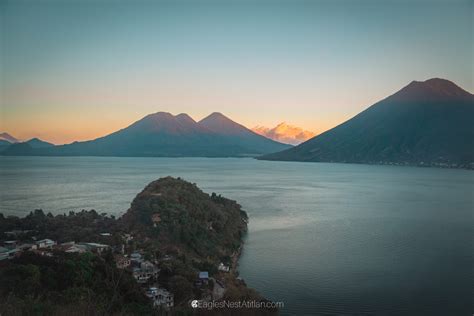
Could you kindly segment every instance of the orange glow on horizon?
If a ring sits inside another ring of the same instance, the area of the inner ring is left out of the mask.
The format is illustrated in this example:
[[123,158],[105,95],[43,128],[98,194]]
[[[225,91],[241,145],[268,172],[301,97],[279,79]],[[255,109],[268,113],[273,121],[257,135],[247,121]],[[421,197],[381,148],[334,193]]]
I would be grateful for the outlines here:
[[[77,112],[76,115],[67,115],[61,119],[58,119],[50,116],[40,117],[24,117],[20,120],[10,121],[3,120],[0,128],[0,132],[6,132],[21,140],[28,140],[35,137],[58,145],[63,144],[67,144],[76,141],[83,141],[92,140],[109,134],[115,132],[128,126],[147,115],[136,115],[132,118],[128,118],[122,115],[116,117],[106,116],[91,117],[90,115],[81,115]],[[302,121],[299,124],[293,120],[287,120],[283,118],[279,120],[258,121],[223,113],[225,115],[236,122],[245,126],[250,129],[256,126],[263,126],[272,128],[280,123],[285,122],[291,125],[313,132],[317,135],[343,122],[346,118],[335,119],[323,121]],[[197,122],[208,114],[197,116],[190,114]],[[172,112],[173,116],[180,113]]]

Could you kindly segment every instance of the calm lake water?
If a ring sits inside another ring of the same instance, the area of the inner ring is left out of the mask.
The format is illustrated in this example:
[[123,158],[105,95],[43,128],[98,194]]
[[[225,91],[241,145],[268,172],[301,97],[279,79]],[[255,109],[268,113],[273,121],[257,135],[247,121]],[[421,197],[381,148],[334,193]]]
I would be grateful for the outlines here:
[[462,170],[338,164],[273,162],[258,161],[253,159],[157,158],[34,157],[0,157],[0,210],[5,214],[22,216],[37,208],[56,213],[93,208],[98,211],[119,215],[126,211],[135,195],[151,181],[163,176],[178,176],[195,183],[206,192],[215,192],[238,201],[250,216],[249,230],[239,269],[247,283],[268,298],[286,303],[281,314],[380,314],[385,315],[416,314],[469,315],[473,314],[474,280],[473,244],[474,223],[473,214],[474,172]]

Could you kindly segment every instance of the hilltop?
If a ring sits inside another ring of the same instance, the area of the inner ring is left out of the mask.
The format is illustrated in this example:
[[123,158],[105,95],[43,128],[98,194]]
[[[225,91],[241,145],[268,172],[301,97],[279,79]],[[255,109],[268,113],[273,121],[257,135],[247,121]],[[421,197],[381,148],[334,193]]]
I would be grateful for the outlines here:
[[247,215],[236,202],[214,194],[210,195],[201,191],[196,185],[183,180],[170,177],[166,177],[153,182],[146,186],[144,190],[135,197],[129,210],[120,218],[129,231],[142,238],[152,238],[155,242],[160,251],[178,249],[190,257],[201,260],[205,258],[217,261],[222,260],[238,251],[241,245],[241,239],[247,228]]

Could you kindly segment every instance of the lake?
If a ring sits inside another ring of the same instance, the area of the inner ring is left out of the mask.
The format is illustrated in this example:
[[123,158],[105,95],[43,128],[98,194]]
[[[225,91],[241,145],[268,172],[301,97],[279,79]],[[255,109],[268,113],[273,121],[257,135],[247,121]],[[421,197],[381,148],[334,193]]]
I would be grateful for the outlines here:
[[170,175],[194,182],[205,192],[215,192],[238,201],[249,214],[249,230],[239,266],[241,275],[249,285],[271,300],[284,302],[283,315],[326,314],[364,314],[472,315],[474,294],[473,227],[474,172],[463,170],[319,163],[270,162],[251,159],[53,157],[0,157],[0,209],[3,214],[22,216],[37,208],[54,214],[93,208],[98,211],[118,215],[124,213],[137,193],[153,180]]

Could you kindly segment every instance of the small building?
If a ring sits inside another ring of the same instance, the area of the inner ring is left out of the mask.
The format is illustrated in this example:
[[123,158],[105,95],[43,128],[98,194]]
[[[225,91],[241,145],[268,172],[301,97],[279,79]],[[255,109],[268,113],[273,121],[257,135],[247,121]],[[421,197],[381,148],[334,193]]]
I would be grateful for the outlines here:
[[201,271],[200,273],[199,271],[199,276],[198,276],[200,280],[209,280],[209,275],[207,271]]
[[102,236],[105,237],[110,237],[111,235],[111,233],[105,232],[99,234]]
[[153,300],[153,305],[156,307],[161,307],[170,308],[174,306],[174,295],[172,294],[164,288],[150,287],[146,292],[147,297],[148,297]]
[[50,239],[44,239],[36,242],[36,244],[38,249],[43,249],[47,248],[49,249],[54,248],[52,247],[56,245],[56,242]]
[[138,283],[142,284],[148,282],[148,281],[151,277],[150,274],[149,274],[137,267],[136,267],[132,269],[132,274]]
[[86,247],[88,251],[94,252],[101,253],[105,250],[109,248],[110,248],[110,246],[105,244],[93,243],[79,243],[76,245],[82,245]]
[[197,280],[196,285],[200,286],[204,284],[207,284],[209,280],[209,273],[206,271],[200,271],[198,275],[198,282]]
[[137,267],[140,268],[141,264],[143,261],[142,255],[140,254],[141,253],[135,252],[130,255],[131,264],[133,267]]
[[218,270],[224,272],[228,272],[230,271],[230,267],[225,265],[221,262],[218,267]]
[[88,251],[88,250],[87,246],[80,244],[75,244],[71,245],[65,246],[64,251],[68,253],[84,253]]
[[157,279],[159,275],[160,269],[154,264],[149,261],[145,261],[141,263],[140,268],[141,270],[147,274],[150,278],[154,278]]

